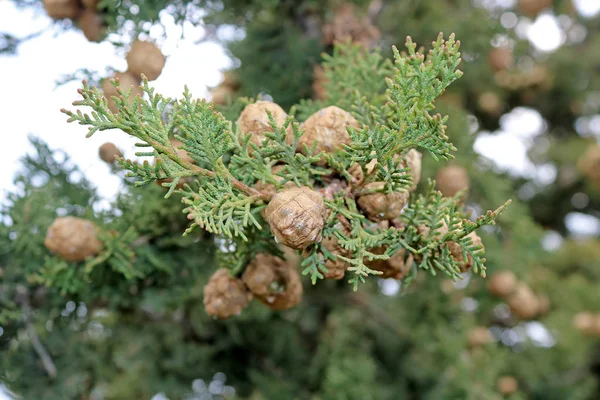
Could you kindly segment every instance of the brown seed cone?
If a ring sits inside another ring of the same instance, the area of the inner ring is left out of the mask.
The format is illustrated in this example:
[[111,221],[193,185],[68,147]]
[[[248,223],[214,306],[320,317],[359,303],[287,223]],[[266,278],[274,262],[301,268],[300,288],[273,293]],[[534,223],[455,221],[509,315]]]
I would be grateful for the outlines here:
[[227,104],[227,99],[233,96],[234,92],[229,86],[220,85],[211,91],[211,101],[216,104],[222,105]]
[[99,42],[103,40],[106,36],[106,27],[104,26],[102,16],[95,11],[90,9],[87,9],[82,12],[77,21],[77,23],[88,41],[93,42]]
[[[261,192],[266,193],[273,195],[277,192],[277,188],[274,184],[258,181],[254,185],[254,187]],[[273,176],[276,181],[280,183],[285,179],[277,174],[281,172],[285,169],[285,165],[277,165],[273,167],[272,166],[271,171]],[[291,188],[296,186],[295,182],[289,181],[282,186],[285,188]]]
[[373,47],[380,38],[381,35],[379,31],[371,22],[367,16],[361,16],[357,15],[357,11],[355,6],[349,3],[342,3],[334,12],[333,20],[323,25],[322,30],[322,37],[323,43],[329,45],[338,42],[342,42],[349,39],[353,42],[361,45],[367,48]]
[[468,332],[468,343],[470,347],[478,347],[486,345],[492,342],[493,339],[487,327],[483,326],[479,326],[472,329]]
[[92,222],[84,219],[73,217],[61,217],[56,219],[48,229],[44,244],[48,250],[58,255],[65,260],[77,262],[82,261],[91,256],[97,255],[101,251],[103,246],[101,241],[97,237],[96,228]]
[[364,181],[364,172],[361,167],[359,163],[355,163],[348,169],[348,173],[350,174],[352,178],[351,182],[352,186],[361,186]]
[[487,91],[482,93],[478,96],[477,103],[479,108],[488,114],[492,116],[497,116],[501,115],[504,107],[502,102],[499,96],[493,92]]
[[[346,261],[338,258],[334,260],[327,258],[324,263],[327,272],[323,273],[325,279],[331,279],[338,280],[343,278],[349,265]],[[341,255],[347,257],[350,252],[342,247],[339,243],[338,238],[334,235],[323,239],[320,245],[336,257]],[[339,221],[334,228],[344,234],[349,234],[349,223],[346,218],[340,216]],[[325,257],[321,254],[320,254],[322,261]]]
[[[390,278],[400,280],[411,270],[413,259],[411,253],[407,258],[405,249],[401,249],[386,260],[376,260],[370,261],[366,260],[365,263],[369,268],[382,272],[382,274],[376,276],[385,279]],[[383,254],[387,248],[381,247],[371,251],[376,254]]]
[[135,40],[132,44],[130,49],[126,56],[126,59],[130,72],[140,79],[143,73],[148,80],[152,81],[158,78],[164,67],[166,59],[159,48],[154,43],[140,40]]
[[269,224],[272,232],[278,242],[293,249],[302,250],[312,244],[320,241],[322,237],[322,231],[326,217],[327,211],[321,194],[307,187],[295,187],[293,188],[286,188],[277,193],[271,200],[265,210],[265,219]]
[[497,389],[501,394],[505,396],[509,396],[513,394],[518,390],[519,386],[517,381],[514,377],[510,376],[503,376],[498,379],[497,384]]
[[100,0],[81,0],[82,5],[86,8],[95,10],[97,7],[98,1]]
[[[112,78],[118,79],[120,84],[121,89],[125,92],[130,89],[131,89],[129,100],[129,105],[131,105],[136,95],[142,96],[143,94],[142,90],[139,86],[139,81],[131,74],[127,72],[116,72]],[[113,96],[118,96],[118,93],[116,89],[112,84],[109,79],[103,79],[101,83],[101,87],[108,102],[108,107],[112,113],[117,113],[118,111]]]
[[[451,241],[447,243],[447,244],[451,254],[456,261],[460,263],[459,267],[461,272],[465,272],[469,270],[473,267],[473,259],[471,255],[467,253],[467,260],[464,259],[464,255],[461,246],[457,242]],[[472,241],[474,246],[482,245],[482,240],[475,232],[471,232],[468,236]]]
[[596,185],[600,186],[600,145],[591,145],[586,151],[580,159],[578,160],[577,165],[578,168],[581,173],[589,177]]
[[450,165],[451,166],[444,167],[439,170],[436,176],[436,185],[444,197],[452,197],[462,190],[469,189],[470,181],[467,171],[463,168],[458,166]]
[[224,71],[223,74],[223,80],[221,84],[221,85],[229,87],[233,90],[237,90],[241,85],[239,79],[237,75],[234,71]]
[[347,186],[347,182],[344,180],[337,179],[333,179],[324,187],[317,190],[321,193],[325,199],[329,200],[333,200],[338,193],[342,193],[346,190]]
[[[181,146],[184,144],[179,140],[171,137],[170,142],[173,147],[174,147],[177,154],[184,161],[195,165],[195,161]],[[185,184],[189,184],[194,181],[192,177],[182,177],[179,181],[176,187],[177,189],[181,189]],[[162,179],[155,181],[156,184],[162,187],[162,184],[172,182],[171,177],[166,179]]]
[[106,142],[99,147],[99,156],[101,160],[111,165],[115,160],[116,157],[122,157],[122,153],[117,147],[117,146],[110,142]]
[[175,148],[177,155],[184,161],[193,164],[195,164],[195,160],[190,156],[186,150],[182,148],[183,144],[180,140],[171,137],[170,141],[171,145]]
[[552,0],[519,0],[519,8],[526,16],[534,17],[546,8],[550,8],[552,5]]
[[351,140],[346,128],[350,126],[355,128],[359,128],[359,122],[349,113],[336,106],[329,106],[318,111],[310,116],[302,125],[304,132],[299,140],[298,151],[304,153],[304,144],[310,149],[315,142],[317,143],[315,153],[323,152],[327,153],[331,153],[342,148],[343,144],[350,144]]
[[489,291],[495,296],[504,297],[511,295],[516,288],[518,283],[518,279],[512,271],[499,271],[491,276],[489,280],[488,287]]
[[[287,115],[281,107],[275,103],[267,101],[258,101],[246,106],[238,118],[237,123],[242,134],[246,135],[251,134],[251,142],[261,147],[266,137],[266,133],[274,131],[271,127],[267,113],[269,110],[277,126],[282,126],[286,122]],[[288,142],[291,142],[292,132],[291,125],[288,128]]]
[[323,68],[319,65],[315,65],[313,69],[313,82],[312,87],[315,99],[326,99],[327,95],[325,87],[327,80],[325,76],[325,72]]
[[538,313],[541,315],[548,313],[551,307],[551,303],[549,298],[546,294],[542,294],[537,296],[538,302],[538,306],[539,308]]
[[268,254],[261,253],[247,266],[242,276],[242,280],[250,290],[260,301],[274,310],[286,310],[291,308],[298,304],[302,299],[303,289],[300,275],[290,262],[281,258]]
[[77,17],[80,11],[79,5],[77,0],[43,0],[43,4],[47,13],[49,17],[56,20],[68,18],[73,19]]
[[417,188],[417,186],[420,181],[422,166],[422,153],[421,153],[415,149],[411,149],[404,158],[403,162],[406,166],[410,168],[410,173],[413,181],[413,185],[412,185],[410,190],[413,191]]
[[576,329],[582,333],[586,335],[595,335],[595,329],[597,316],[595,314],[588,312],[580,312],[575,315],[573,319],[573,324]]
[[[358,205],[366,214],[369,219],[373,221],[392,220],[396,218],[400,215],[402,210],[407,203],[409,198],[409,192],[396,192],[388,194],[380,192],[365,195],[358,197]],[[365,189],[375,189],[382,188],[385,183],[379,182],[375,182],[365,185]]]
[[221,268],[213,274],[204,288],[204,303],[205,309],[208,315],[221,319],[226,319],[232,316],[239,315],[253,297],[241,280],[237,278],[230,277],[227,269]]
[[537,297],[530,287],[521,281],[517,286],[514,293],[508,298],[508,304],[512,312],[519,318],[523,320],[527,320],[532,319],[538,315],[539,311],[539,301]]
[[513,54],[511,49],[506,47],[499,47],[491,50],[488,56],[488,61],[492,69],[497,72],[506,70],[513,66],[514,60]]

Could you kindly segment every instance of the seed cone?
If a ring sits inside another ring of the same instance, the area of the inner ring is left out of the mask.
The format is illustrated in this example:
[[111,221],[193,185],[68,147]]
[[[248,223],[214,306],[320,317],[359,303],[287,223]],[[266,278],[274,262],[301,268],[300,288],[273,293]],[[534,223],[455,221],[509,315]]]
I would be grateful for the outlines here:
[[204,289],[204,304],[207,314],[222,319],[226,319],[232,316],[239,315],[253,297],[241,280],[237,278],[230,277],[227,269],[221,268],[213,274]]
[[281,190],[271,200],[265,210],[265,219],[269,224],[272,232],[278,242],[293,249],[301,250],[321,240],[322,231],[326,216],[326,210],[322,195],[307,187],[295,187]]
[[500,271],[491,276],[488,286],[489,290],[493,295],[502,297],[506,297],[513,293],[517,286],[518,281],[514,273],[510,271]]
[[135,40],[132,44],[130,49],[126,56],[126,59],[130,72],[140,80],[143,73],[148,80],[152,81],[158,78],[164,67],[166,59],[159,48],[154,43],[146,41]]
[[[142,90],[139,86],[139,81],[134,76],[127,72],[115,72],[113,78],[119,79],[120,87],[124,93],[125,92],[130,89],[131,91],[128,104],[131,105],[136,95],[142,96],[143,94]],[[112,113],[117,113],[118,111],[115,101],[114,102],[113,96],[119,96],[115,86],[113,86],[109,79],[103,79],[101,83],[101,87],[108,102],[108,107]]]
[[546,8],[550,8],[552,5],[552,0],[519,0],[519,8],[526,16],[534,17]]
[[420,181],[422,166],[422,153],[412,148],[407,154],[404,159],[403,163],[410,168],[410,172],[413,182],[413,184],[410,190],[414,191]]
[[[465,272],[469,270],[473,267],[473,259],[471,255],[467,253],[467,259],[465,260],[462,248],[457,242],[451,241],[447,244],[454,259],[460,263],[459,267],[461,272]],[[482,240],[475,232],[471,232],[468,236],[472,241],[474,246],[482,245]]]
[[488,56],[488,61],[492,69],[497,72],[506,70],[513,66],[514,60],[513,54],[510,48],[503,47],[499,47],[491,50]]
[[290,262],[270,254],[261,253],[247,266],[242,277],[242,280],[253,294],[264,304],[275,310],[286,310],[295,306],[301,301],[303,290],[300,275]]
[[[281,107],[275,103],[267,101],[258,101],[246,106],[238,118],[237,123],[241,133],[245,135],[251,134],[251,142],[261,147],[266,137],[266,133],[273,131],[267,114],[267,110],[271,114],[277,126],[281,126],[286,122],[287,115]],[[288,129],[288,141],[291,140],[291,134],[292,130],[290,125]]]
[[440,169],[437,174],[436,179],[436,185],[444,197],[454,197],[458,192],[469,188],[470,182],[468,174],[464,168],[457,166],[452,166],[452,165]]
[[328,44],[350,40],[355,43],[365,47],[370,48],[376,44],[381,35],[378,29],[373,25],[368,16],[362,16],[358,15],[358,11],[354,5],[349,3],[342,3],[335,9],[333,19],[327,23],[323,25],[322,32],[323,43]]
[[514,394],[518,389],[518,382],[514,377],[510,376],[503,376],[498,379],[497,384],[497,389],[502,395],[507,396]]
[[82,31],[85,37],[91,42],[99,42],[103,40],[106,36],[106,28],[103,23],[103,20],[100,14],[91,9],[87,9],[82,12],[77,21],[77,23]]
[[48,229],[44,244],[48,250],[58,255],[65,260],[77,262],[82,261],[91,256],[98,254],[102,248],[102,243],[97,239],[96,228],[92,222],[84,219],[73,217],[61,217],[56,219]]
[[[365,212],[368,218],[372,221],[392,220],[397,218],[408,201],[409,197],[409,192],[396,192],[387,194],[380,192],[364,195],[359,197],[358,202],[359,207]],[[382,182],[375,182],[365,185],[365,190],[376,189],[383,189],[384,183]]]
[[299,140],[298,151],[305,153],[304,146],[310,149],[316,141],[315,153],[323,152],[327,153],[331,153],[342,148],[344,144],[350,144],[350,137],[347,131],[348,126],[359,128],[359,122],[349,113],[336,106],[329,106],[318,111],[310,116],[302,125],[304,133]]
[[122,157],[122,153],[117,147],[117,146],[110,142],[106,142],[99,147],[99,156],[105,163],[111,164],[114,162],[116,157]]
[[531,319],[537,316],[539,312],[539,301],[536,295],[528,285],[522,282],[520,282],[517,286],[514,293],[508,298],[508,304],[512,312],[521,319],[526,320]]
[[489,331],[486,327],[482,326],[478,326],[470,330],[468,334],[468,343],[470,347],[478,347],[483,346],[492,342],[492,337]]
[[77,0],[43,0],[43,4],[47,13],[49,17],[56,20],[68,18],[72,19],[76,18],[79,13],[80,9]]

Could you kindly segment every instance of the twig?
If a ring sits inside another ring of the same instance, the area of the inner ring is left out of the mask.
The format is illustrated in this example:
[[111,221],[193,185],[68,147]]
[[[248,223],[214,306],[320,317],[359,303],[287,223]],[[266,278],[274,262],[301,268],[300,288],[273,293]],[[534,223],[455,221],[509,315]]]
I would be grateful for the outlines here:
[[31,340],[34,349],[40,358],[42,362],[43,366],[47,373],[49,377],[53,379],[56,377],[57,371],[56,367],[51,357],[46,349],[41,342],[37,333],[33,325],[30,320],[30,307],[28,301],[25,301],[22,306],[23,315],[28,334]]

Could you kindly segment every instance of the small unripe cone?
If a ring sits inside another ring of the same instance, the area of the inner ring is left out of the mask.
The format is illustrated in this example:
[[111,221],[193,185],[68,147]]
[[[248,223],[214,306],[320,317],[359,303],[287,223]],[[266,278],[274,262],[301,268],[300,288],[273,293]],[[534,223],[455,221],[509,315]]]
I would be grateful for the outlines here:
[[116,157],[122,157],[122,153],[117,147],[117,146],[110,142],[106,142],[99,147],[99,156],[105,163],[111,164],[114,162]]
[[509,396],[517,392],[519,386],[517,381],[514,377],[510,376],[503,376],[498,379],[497,384],[497,388],[500,393],[505,396]]
[[469,189],[470,181],[467,171],[463,168],[458,166],[450,165],[451,166],[444,167],[439,170],[436,176],[436,185],[444,197],[452,197],[462,190]]
[[[238,118],[237,122],[240,132],[244,135],[252,134],[250,141],[260,147],[262,147],[263,142],[266,138],[266,133],[273,131],[268,118],[267,111],[269,111],[278,127],[282,126],[286,122],[287,115],[281,107],[275,103],[267,101],[258,101],[246,106]],[[291,124],[288,129],[288,141],[290,141],[292,129],[291,131]]]
[[56,20],[59,19],[69,18],[72,19],[76,18],[80,11],[79,5],[77,0],[43,0],[43,4],[47,13],[49,17]]
[[75,262],[82,261],[91,256],[97,255],[102,249],[102,242],[97,239],[96,228],[92,222],[84,219],[73,217],[61,217],[56,219],[48,229],[44,244],[47,249],[66,260]]
[[493,339],[492,336],[487,328],[483,326],[479,326],[472,329],[468,332],[468,343],[470,347],[478,347],[486,345],[492,342]]
[[552,0],[519,0],[519,8],[526,16],[534,17],[543,10],[552,6]]
[[506,297],[513,293],[517,286],[518,282],[517,278],[512,271],[499,271],[491,276],[488,286],[489,290],[493,295],[502,297]]
[[301,250],[321,240],[327,211],[321,194],[307,187],[296,187],[294,188],[286,188],[277,193],[271,200],[265,210],[265,219],[269,224],[272,232],[278,242],[293,249]]
[[349,113],[336,106],[329,106],[318,111],[311,115],[302,125],[304,132],[299,140],[298,151],[304,153],[304,144],[310,149],[316,141],[315,153],[324,152],[329,153],[342,149],[344,144],[350,144],[351,140],[346,128],[350,127],[359,128],[359,122]]
[[582,333],[586,335],[593,335],[595,332],[595,328],[597,316],[592,313],[588,312],[580,312],[575,315],[573,319],[573,324],[576,329]]
[[270,254],[261,253],[247,266],[242,277],[242,280],[254,295],[264,304],[275,310],[286,310],[295,306],[301,301],[303,290],[300,275],[290,262]]
[[512,295],[508,299],[508,304],[512,312],[521,319],[525,320],[532,319],[538,315],[539,311],[539,301],[536,295],[528,285],[522,282],[520,282]]
[[[139,81],[131,74],[127,72],[115,72],[113,77],[119,80],[121,90],[124,92],[131,89],[128,105],[131,105],[136,95],[142,96],[143,92],[139,85]],[[118,111],[113,96],[118,96],[118,92],[109,79],[103,79],[101,83],[101,87],[108,102],[108,107],[112,113],[117,113]]]
[[205,309],[208,315],[221,319],[225,319],[240,314],[252,298],[252,295],[241,280],[237,278],[230,277],[227,269],[221,268],[213,274],[204,288],[204,303]]
[[[409,192],[395,192],[387,194],[380,192],[365,195],[358,197],[358,205],[366,214],[369,219],[373,221],[392,220],[396,218],[400,215],[402,210],[407,203],[409,198]],[[384,184],[383,182],[375,182],[365,185],[366,190],[383,188]]]
[[157,79],[164,67],[166,59],[159,48],[154,43],[146,41],[135,40],[132,44],[130,49],[126,56],[126,59],[130,72],[140,79],[143,73],[149,81]]
[[95,11],[90,9],[87,9],[82,12],[77,21],[77,23],[82,31],[84,35],[89,41],[94,42],[99,42],[103,40],[106,36],[106,28],[103,23],[103,20],[100,14]]
[[488,56],[489,63],[493,70],[497,72],[506,70],[513,66],[514,60],[513,54],[511,49],[506,47],[499,47],[491,50]]

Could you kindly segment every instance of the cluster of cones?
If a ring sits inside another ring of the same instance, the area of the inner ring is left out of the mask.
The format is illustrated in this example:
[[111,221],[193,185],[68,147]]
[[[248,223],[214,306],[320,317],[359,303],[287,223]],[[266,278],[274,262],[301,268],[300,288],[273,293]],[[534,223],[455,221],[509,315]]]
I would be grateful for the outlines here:
[[103,14],[97,8],[99,0],[43,0],[43,4],[49,17],[55,20],[69,19],[73,20],[83,33],[86,38],[92,42],[101,42],[106,36],[106,26],[104,22]]
[[547,296],[536,294],[527,283],[518,280],[515,274],[510,271],[500,271],[491,276],[489,280],[488,287],[489,291],[494,295],[505,299],[512,313],[522,320],[530,320],[547,313],[550,307],[550,302]]
[[204,288],[204,304],[207,314],[220,319],[224,319],[240,314],[253,298],[255,298],[273,310],[286,310],[292,308],[302,300],[303,288],[300,275],[291,258],[287,259],[280,258],[270,254],[261,253],[256,256],[254,260],[247,265],[241,277],[232,277],[227,269],[221,268],[214,273]]

